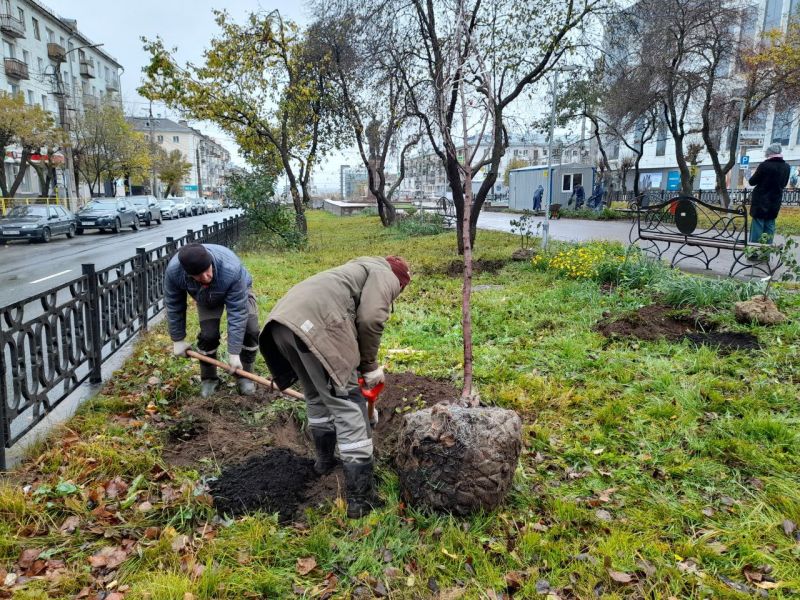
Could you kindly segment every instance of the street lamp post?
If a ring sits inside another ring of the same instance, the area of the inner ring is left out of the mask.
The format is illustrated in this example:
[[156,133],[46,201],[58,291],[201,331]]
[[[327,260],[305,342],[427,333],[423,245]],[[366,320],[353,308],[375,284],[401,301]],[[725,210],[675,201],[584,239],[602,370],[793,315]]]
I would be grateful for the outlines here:
[[545,219],[542,228],[542,247],[546,252],[549,240],[550,216],[550,211],[552,202],[553,188],[552,160],[553,144],[553,139],[556,120],[557,102],[557,88],[558,76],[560,72],[570,72],[580,68],[576,65],[565,65],[554,70],[552,81],[552,101],[548,145],[548,156],[547,163],[548,185],[547,200],[545,206]]

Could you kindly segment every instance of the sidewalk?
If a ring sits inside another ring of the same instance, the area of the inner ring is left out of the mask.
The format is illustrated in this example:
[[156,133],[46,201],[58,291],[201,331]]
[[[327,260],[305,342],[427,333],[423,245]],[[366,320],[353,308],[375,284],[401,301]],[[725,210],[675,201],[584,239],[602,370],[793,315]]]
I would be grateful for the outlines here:
[[[583,242],[597,240],[617,241],[626,245],[630,244],[630,232],[633,224],[630,220],[620,221],[601,221],[574,219],[550,220],[550,239],[577,242]],[[723,250],[711,264],[711,269],[706,269],[704,263],[696,259],[684,259],[678,266],[681,270],[700,274],[727,277],[733,262],[732,252]],[[520,215],[505,212],[501,213],[481,211],[478,221],[478,228],[488,230],[510,232],[512,228],[510,222]],[[738,277],[747,279],[764,277],[762,272],[748,270],[740,272]],[[669,251],[665,252],[662,258],[666,261],[670,261],[679,247],[674,244]],[[544,217],[535,219],[535,223],[544,221]],[[782,237],[778,234],[776,241],[783,241]],[[800,261],[800,251],[796,255]],[[712,256],[714,251],[710,250]]]

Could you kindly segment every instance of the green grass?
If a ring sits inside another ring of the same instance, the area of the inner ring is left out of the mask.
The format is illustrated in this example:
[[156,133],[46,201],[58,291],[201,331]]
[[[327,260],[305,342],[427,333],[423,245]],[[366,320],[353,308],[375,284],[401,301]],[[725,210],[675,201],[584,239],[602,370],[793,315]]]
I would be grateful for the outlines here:
[[[117,573],[118,585],[129,585],[128,598],[183,599],[186,592],[197,598],[318,597],[336,575],[336,597],[358,597],[354,590],[381,582],[393,598],[437,598],[460,588],[463,598],[489,598],[489,590],[505,593],[508,577],[521,580],[517,598],[537,597],[536,582],[544,580],[563,597],[592,598],[745,598],[724,584],[722,577],[744,584],[743,566],[768,565],[779,588],[768,591],[771,598],[790,598],[800,590],[800,545],[782,532],[784,519],[800,522],[800,300],[787,293],[782,306],[793,319],[772,329],[735,326],[759,335],[763,350],[725,355],[686,343],[607,341],[592,329],[605,311],[613,315],[653,302],[659,267],[628,268],[613,293],[603,293],[595,280],[567,279],[524,263],[510,263],[496,274],[477,274],[474,283],[498,286],[474,293],[475,375],[483,400],[518,410],[524,421],[524,450],[507,504],[496,512],[467,519],[421,514],[399,502],[398,479],[385,468],[380,473],[386,506],[361,521],[346,521],[340,506],[309,514],[307,527],[280,527],[272,515],[254,514],[226,524],[212,524],[213,537],[197,530],[212,519],[195,471],[171,470],[172,480],[152,480],[166,466],[160,456],[162,435],[145,417],[145,408],[169,413],[182,396],[193,393],[192,365],[173,359],[163,325],[147,335],[125,366],[67,426],[35,449],[29,461],[0,484],[0,569],[11,569],[23,548],[56,549],[67,568],[57,581],[31,581],[15,598],[70,598],[91,581],[88,558],[106,546],[134,538],[138,544]],[[338,218],[309,212],[310,238],[308,251],[242,255],[254,279],[262,319],[286,290],[302,278],[358,255],[402,254],[409,259],[415,279],[398,301],[386,329],[381,352],[386,368],[459,381],[461,360],[459,318],[461,281],[435,272],[457,257],[453,232],[412,238],[381,227],[375,217]],[[119,509],[119,519],[98,524],[90,502],[92,488],[119,476],[127,484],[144,474],[142,488],[129,509]],[[476,248],[478,259],[508,258],[518,244],[514,236],[481,231]],[[722,323],[734,327],[725,305],[736,293],[682,292],[686,302],[708,304]],[[179,500],[165,504],[159,500],[162,484],[184,488]],[[305,576],[297,573],[296,559],[314,556],[318,567]],[[72,514],[81,517],[81,528],[68,537],[58,530]],[[637,583],[614,583],[607,569],[639,574]],[[155,510],[139,512],[137,503],[152,496]],[[189,535],[189,543],[178,552],[173,547],[179,535]],[[143,537],[147,527],[158,527],[151,539]],[[698,279],[698,285],[727,286]],[[160,385],[146,385],[155,374]]]

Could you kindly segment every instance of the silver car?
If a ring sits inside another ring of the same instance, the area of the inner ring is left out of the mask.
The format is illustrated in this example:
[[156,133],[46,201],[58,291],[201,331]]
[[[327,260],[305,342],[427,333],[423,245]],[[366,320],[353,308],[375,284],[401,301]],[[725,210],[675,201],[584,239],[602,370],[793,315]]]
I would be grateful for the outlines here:
[[172,200],[166,199],[161,199],[158,204],[161,214],[164,219],[176,219],[180,217],[179,211],[176,205]]

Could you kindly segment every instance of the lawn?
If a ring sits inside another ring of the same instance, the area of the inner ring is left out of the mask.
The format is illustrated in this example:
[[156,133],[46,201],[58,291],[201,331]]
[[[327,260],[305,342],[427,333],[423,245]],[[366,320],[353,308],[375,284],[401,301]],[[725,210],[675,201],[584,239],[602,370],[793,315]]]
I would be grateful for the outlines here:
[[[793,319],[770,329],[735,324],[729,306],[704,306],[704,319],[727,331],[756,334],[762,349],[725,353],[685,341],[609,339],[594,330],[596,323],[653,303],[656,286],[602,286],[583,272],[512,261],[495,273],[478,274],[474,281],[475,377],[484,402],[518,410],[524,424],[524,448],[511,494],[502,510],[466,519],[423,514],[400,502],[396,476],[385,466],[379,470],[385,506],[362,520],[348,521],[339,502],[307,513],[305,522],[283,525],[267,513],[226,520],[215,515],[200,470],[169,467],[162,456],[166,433],[158,424],[175,417],[175,406],[195,394],[197,366],[172,358],[163,323],[146,336],[120,372],[64,427],[31,451],[29,460],[0,484],[0,585],[0,597],[189,600],[196,598],[509,598],[744,598],[754,594],[785,599],[800,593],[800,432],[800,298],[784,289],[779,304]],[[383,339],[382,356],[387,369],[458,382],[460,366],[460,281],[442,272],[456,258],[453,233],[413,238],[381,227],[376,217],[337,218],[321,213],[309,213],[310,247],[306,252],[250,252],[243,257],[253,277],[262,317],[287,288],[306,276],[363,254],[402,254],[409,259],[415,279],[396,303]],[[477,258],[507,259],[519,243],[509,234],[479,232]],[[687,312],[696,293],[680,301]]]

